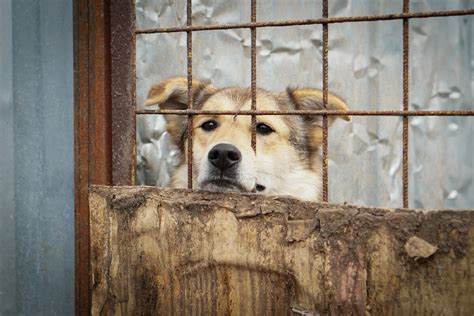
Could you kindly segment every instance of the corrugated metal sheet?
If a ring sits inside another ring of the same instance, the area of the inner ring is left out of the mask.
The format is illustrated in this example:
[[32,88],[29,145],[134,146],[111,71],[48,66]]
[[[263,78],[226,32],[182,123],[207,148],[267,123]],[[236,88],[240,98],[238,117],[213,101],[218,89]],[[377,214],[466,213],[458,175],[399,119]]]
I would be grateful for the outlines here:
[[[7,0],[1,2],[2,22],[9,25],[0,29],[2,36],[2,54],[1,89],[7,91],[5,95],[12,97],[2,101],[2,115],[0,115],[2,159],[2,190],[0,190],[1,220],[6,216],[9,222],[2,222],[0,236],[2,246],[0,278],[0,291],[0,315],[69,315],[74,313],[74,257],[73,134],[73,94],[72,1]],[[7,229],[3,229],[3,223],[9,225]],[[11,199],[14,189],[14,204]],[[3,55],[3,50],[11,54]],[[3,179],[5,169],[7,178]]]
[[[401,139],[402,119],[395,117],[355,117],[351,123],[337,122],[329,131],[329,185],[330,201],[379,206],[402,206],[402,143]],[[329,25],[329,89],[344,98],[352,109],[402,109],[402,21],[386,21],[339,24]],[[474,57],[473,42],[474,18],[470,16],[410,20],[410,109],[472,109],[474,105]],[[469,117],[425,117],[410,119],[410,206],[423,208],[470,207],[474,206],[474,162],[473,119]],[[290,85],[322,87],[322,27],[318,25],[259,29],[257,33],[258,86],[272,90],[280,90]],[[194,32],[193,37],[193,77],[210,80],[216,86],[250,86],[250,31],[246,29]],[[167,77],[186,74],[186,33],[181,33],[137,35],[137,102],[141,107],[152,84]],[[158,116],[139,116],[137,120],[137,183],[167,185],[170,171],[176,164],[176,149],[170,144],[164,129],[164,119]],[[186,22],[185,1],[137,0],[137,28],[181,26]],[[250,1],[202,1],[193,1],[193,24],[237,23],[250,21]],[[300,19],[321,17],[321,3],[312,1],[274,1],[258,1],[257,20]],[[329,14],[333,16],[346,16],[397,13],[402,11],[402,1],[378,1],[330,0]],[[410,11],[423,11],[474,8],[474,1],[422,1],[412,0]]]
[[15,203],[14,199],[15,181],[14,169],[13,134],[13,119],[14,115],[13,106],[12,71],[12,5],[11,0],[6,1],[0,1],[0,152],[0,237],[1,241],[0,244],[0,315],[9,315],[14,314],[16,298],[15,257]]

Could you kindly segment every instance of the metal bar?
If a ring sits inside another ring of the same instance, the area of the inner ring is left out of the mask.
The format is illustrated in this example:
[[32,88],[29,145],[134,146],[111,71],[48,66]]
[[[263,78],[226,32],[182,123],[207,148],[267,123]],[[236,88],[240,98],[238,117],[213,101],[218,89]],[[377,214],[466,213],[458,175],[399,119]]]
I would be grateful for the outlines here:
[[136,155],[135,144],[136,122],[133,114],[135,101],[136,86],[135,77],[135,7],[132,1],[110,1],[111,31],[111,66],[112,90],[111,94],[112,98],[112,147],[113,163],[112,167],[113,185],[130,185],[134,184],[135,176]]
[[474,15],[474,9],[467,9],[465,10],[435,11],[406,13],[391,14],[368,16],[340,17],[332,17],[313,19],[293,20],[271,21],[265,21],[245,23],[235,24],[199,25],[180,27],[157,28],[143,29],[137,29],[135,34],[171,33],[174,32],[200,31],[219,30],[229,29],[250,28],[277,27],[281,27],[299,25],[330,24],[339,23],[367,22],[376,21],[382,21],[408,19],[455,16]]
[[91,150],[94,156],[94,161],[97,171],[91,173],[91,184],[112,184],[112,137],[111,133],[112,127],[111,80],[110,29],[110,23],[109,0],[94,1],[95,8],[90,12],[90,44],[89,48],[91,65],[89,71],[93,70],[93,76],[90,76],[89,85],[89,100],[90,118],[94,121],[89,124],[90,134],[94,136],[90,142]]
[[75,140],[74,150],[75,172],[75,315],[91,315],[90,281],[91,270],[90,263],[89,196],[89,184],[96,184],[110,185],[112,181],[112,164],[111,105],[110,86],[111,82],[110,71],[110,25],[109,0],[90,1],[86,0],[74,0],[74,100],[75,116],[74,120]]
[[[193,115],[188,115],[187,124],[187,177],[188,175],[187,183],[188,189],[193,189]],[[193,104],[192,95],[193,97],[192,88],[192,31],[188,29],[187,34],[187,91],[188,95],[187,102],[187,106],[188,110],[192,110]],[[192,26],[192,0],[187,0],[187,25],[188,27]]]
[[[409,172],[408,168],[409,160],[409,146],[409,116],[403,116],[403,131],[402,135],[403,141],[403,168],[402,166],[403,174],[402,178],[403,184],[403,207],[408,209],[409,205]],[[409,109],[409,20],[404,18],[403,23],[403,111],[408,113]],[[403,0],[403,13],[409,13],[409,0]]]
[[[251,110],[256,111],[257,76],[256,63],[257,56],[256,51],[256,44],[257,30],[254,26],[251,29],[251,96],[252,100],[251,101]],[[256,116],[252,114],[251,121],[251,146],[256,154]],[[251,0],[251,22],[256,22],[257,11],[256,6],[256,0]]]
[[[323,132],[322,155],[322,202],[328,202],[328,116],[323,114]],[[323,44],[322,57],[323,79],[323,108],[326,109],[328,108],[328,43],[328,33],[329,31],[327,22],[323,26]],[[328,0],[323,0],[323,7],[322,11],[323,18],[328,18]]]
[[474,110],[455,110],[451,111],[439,110],[404,111],[380,110],[371,110],[367,111],[363,110],[336,111],[328,110],[296,110],[284,111],[262,110],[250,111],[252,110],[228,111],[198,110],[142,110],[144,109],[135,111],[137,115],[317,115],[321,116],[325,115],[332,116],[340,116],[344,115],[351,116],[474,116]]
[[90,254],[89,215],[88,198],[89,176],[89,162],[88,105],[89,98],[88,69],[88,44],[89,25],[88,16],[88,5],[87,1],[74,0],[74,102],[75,102],[74,133],[75,142],[74,147],[75,175],[75,314],[81,316],[90,314],[91,300],[89,289]]

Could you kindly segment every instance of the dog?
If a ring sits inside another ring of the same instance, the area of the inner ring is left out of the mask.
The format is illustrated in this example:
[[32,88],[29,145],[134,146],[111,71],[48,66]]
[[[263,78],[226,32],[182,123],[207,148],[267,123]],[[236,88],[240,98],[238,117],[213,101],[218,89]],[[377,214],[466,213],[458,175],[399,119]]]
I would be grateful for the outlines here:
[[[322,174],[322,163],[321,150],[323,139],[323,124],[321,116],[297,115],[278,115],[256,116],[256,154],[251,146],[251,115],[196,115],[193,120],[193,188],[202,190],[222,192],[253,192],[272,195],[287,195],[308,201],[317,201],[321,200]],[[217,88],[210,84],[196,80],[192,80],[192,101],[193,109],[200,110],[229,111],[250,110],[252,101],[251,89],[245,88]],[[310,88],[288,88],[283,92],[272,92],[257,88],[256,101],[258,110],[324,110],[322,90]],[[145,105],[159,105],[160,109],[187,110],[188,89],[187,79],[183,77],[175,77],[156,83],[150,90]],[[171,139],[179,148],[181,152],[180,164],[172,174],[171,188],[187,188],[187,115],[165,115],[167,131]],[[347,111],[348,107],[344,101],[332,93],[328,93],[327,110]],[[349,122],[352,118],[347,115],[328,116],[328,127],[339,117]]]

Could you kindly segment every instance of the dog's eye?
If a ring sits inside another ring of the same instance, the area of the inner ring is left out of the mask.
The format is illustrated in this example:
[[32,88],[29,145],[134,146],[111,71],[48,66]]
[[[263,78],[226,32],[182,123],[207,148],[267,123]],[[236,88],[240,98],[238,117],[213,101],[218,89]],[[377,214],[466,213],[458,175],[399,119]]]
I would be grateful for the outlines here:
[[262,135],[268,135],[275,131],[269,126],[263,123],[258,123],[256,127],[257,134],[258,133]]
[[218,123],[214,120],[210,120],[205,122],[201,125],[201,128],[206,131],[211,131],[217,128],[218,127]]

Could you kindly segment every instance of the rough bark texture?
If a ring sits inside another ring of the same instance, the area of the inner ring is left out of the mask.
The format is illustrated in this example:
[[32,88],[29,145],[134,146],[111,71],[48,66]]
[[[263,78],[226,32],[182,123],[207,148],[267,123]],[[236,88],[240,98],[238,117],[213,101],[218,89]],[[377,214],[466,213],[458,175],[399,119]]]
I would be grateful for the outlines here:
[[371,208],[302,202],[291,198],[199,192],[143,187],[112,187],[96,186],[91,189],[90,200],[91,222],[92,314],[135,315],[184,315],[188,314],[217,315],[299,315],[472,315],[474,311],[474,282],[472,274],[474,261],[474,212],[467,210],[420,211]]

